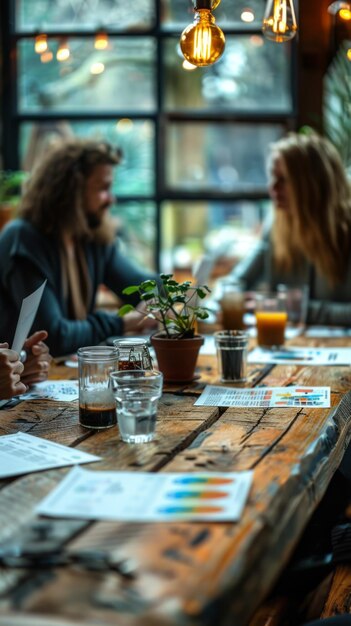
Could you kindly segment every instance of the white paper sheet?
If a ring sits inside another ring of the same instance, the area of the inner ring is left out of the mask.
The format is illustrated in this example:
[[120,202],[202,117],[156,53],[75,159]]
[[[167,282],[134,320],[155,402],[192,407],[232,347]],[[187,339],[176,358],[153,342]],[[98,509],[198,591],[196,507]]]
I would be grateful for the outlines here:
[[197,473],[183,474],[165,473],[161,474],[128,472],[96,472],[75,467],[63,480],[36,508],[36,512],[49,516],[101,520],[113,520],[134,522],[185,521],[194,520],[219,521],[236,521],[240,518],[252,482],[253,472],[249,471],[226,473]]
[[22,349],[25,341],[31,328],[37,312],[41,299],[47,280],[45,280],[39,288],[28,296],[23,299],[15,333],[12,346],[13,350],[19,353]]
[[326,326],[311,326],[306,329],[305,333],[306,337],[315,338],[329,338],[350,337],[351,335],[351,329],[349,328],[334,327]]
[[207,385],[201,395],[195,403],[195,406],[249,407],[265,408],[266,407],[274,408],[291,407],[330,407],[330,387],[303,387],[303,386],[248,388],[236,388]]
[[87,463],[100,460],[101,458],[75,449],[24,433],[19,432],[12,435],[5,435],[0,437],[0,478],[4,478],[42,470],[55,468],[83,463]]
[[27,393],[21,395],[19,399],[24,400],[47,399],[57,401],[74,401],[79,397],[78,381],[72,380],[49,380],[33,385]]
[[351,365],[351,348],[320,348],[288,347],[275,350],[256,348],[248,354],[248,363],[296,364],[311,365]]

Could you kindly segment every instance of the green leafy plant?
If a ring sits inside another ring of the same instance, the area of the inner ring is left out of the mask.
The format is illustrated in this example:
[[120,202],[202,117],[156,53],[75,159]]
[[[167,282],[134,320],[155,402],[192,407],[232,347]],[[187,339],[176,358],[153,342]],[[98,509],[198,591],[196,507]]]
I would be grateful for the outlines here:
[[16,205],[20,199],[21,193],[21,186],[26,178],[27,174],[22,171],[0,171],[0,204],[5,204]]
[[[206,297],[210,290],[206,285],[192,286],[190,281],[179,283],[173,279],[173,274],[161,274],[161,288],[155,280],[147,280],[136,286],[129,286],[123,290],[123,294],[128,295],[138,293],[141,301],[145,303],[146,312],[141,314],[156,319],[161,325],[167,338],[174,339],[190,338],[194,337],[196,330],[196,321],[206,319],[209,315],[207,309],[197,304]],[[122,316],[136,308],[127,303],[119,311],[119,315]]]

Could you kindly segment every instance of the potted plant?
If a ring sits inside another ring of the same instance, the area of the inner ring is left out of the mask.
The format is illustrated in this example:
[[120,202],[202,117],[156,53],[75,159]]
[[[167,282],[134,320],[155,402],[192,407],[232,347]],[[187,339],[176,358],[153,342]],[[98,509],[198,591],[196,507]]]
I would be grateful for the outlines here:
[[[211,290],[205,285],[193,286],[189,280],[179,284],[174,278],[172,274],[160,274],[161,286],[154,280],[147,280],[136,286],[129,286],[122,291],[126,295],[139,294],[140,300],[145,303],[145,315],[154,318],[159,322],[161,329],[151,337],[151,342],[155,350],[159,368],[167,382],[188,382],[193,380],[196,363],[200,348],[204,341],[203,337],[196,333],[197,320],[205,320],[208,316],[207,310],[199,304]],[[126,304],[118,311],[121,316],[134,309],[132,305]]]
[[26,173],[21,171],[0,171],[0,229],[11,219],[14,217],[15,211],[21,195],[21,186],[26,177]]

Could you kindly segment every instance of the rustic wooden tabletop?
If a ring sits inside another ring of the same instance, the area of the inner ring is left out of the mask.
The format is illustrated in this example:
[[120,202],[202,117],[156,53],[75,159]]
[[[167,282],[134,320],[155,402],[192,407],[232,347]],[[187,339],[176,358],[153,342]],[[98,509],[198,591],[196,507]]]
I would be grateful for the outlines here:
[[[192,385],[166,386],[159,407],[156,440],[145,445],[128,445],[119,440],[118,428],[101,431],[86,430],[78,425],[78,402],[29,401],[0,411],[0,435],[22,431],[101,456],[103,460],[91,467],[95,470],[121,470],[162,472],[255,470],[253,485],[241,520],[237,523],[161,523],[149,524],[52,520],[43,526],[33,513],[33,507],[67,474],[67,468],[36,473],[0,482],[0,543],[18,540],[30,543],[40,538],[68,551],[94,549],[105,550],[130,566],[133,576],[128,578],[112,573],[89,571],[73,567],[27,569],[3,568],[0,572],[0,626],[138,625],[151,626],[191,625],[245,626],[277,580],[340,463],[351,437],[350,416],[351,371],[349,367],[250,366],[248,385],[281,386],[292,385],[330,385],[332,409],[287,408],[273,409],[241,409],[194,406],[194,402],[207,382],[218,382],[215,356],[203,356],[199,358],[198,378]],[[52,371],[52,378],[77,378],[77,369],[56,365]],[[323,340],[323,345],[351,345],[351,339]],[[293,344],[322,345],[320,341],[299,337]]]

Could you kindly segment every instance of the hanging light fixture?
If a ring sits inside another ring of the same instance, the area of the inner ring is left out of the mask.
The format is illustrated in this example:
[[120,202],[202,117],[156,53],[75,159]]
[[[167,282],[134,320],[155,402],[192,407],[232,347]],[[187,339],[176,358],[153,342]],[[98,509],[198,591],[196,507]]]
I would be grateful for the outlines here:
[[211,65],[217,61],[223,53],[225,46],[225,38],[223,32],[215,23],[215,19],[210,11],[218,5],[220,1],[214,0],[193,0],[195,14],[193,23],[188,26],[182,33],[180,39],[180,47],[184,57],[191,64],[199,67]]
[[329,13],[335,16],[338,14],[342,19],[346,20],[350,20],[351,18],[351,3],[344,1],[338,0],[329,5],[328,10]]
[[47,35],[42,33],[43,34],[39,34],[35,37],[34,48],[35,52],[39,54],[41,54],[47,50],[48,48]]
[[280,43],[287,41],[293,38],[297,31],[297,25],[294,8],[293,0],[267,0],[267,3],[262,26],[263,33],[267,39]]
[[59,44],[59,46],[56,55],[56,59],[60,62],[66,61],[70,56],[70,50],[68,44],[68,42],[66,38],[62,38]]
[[107,32],[101,30],[96,33],[94,45],[95,49],[99,50],[103,50],[107,48],[109,43],[108,38]]

